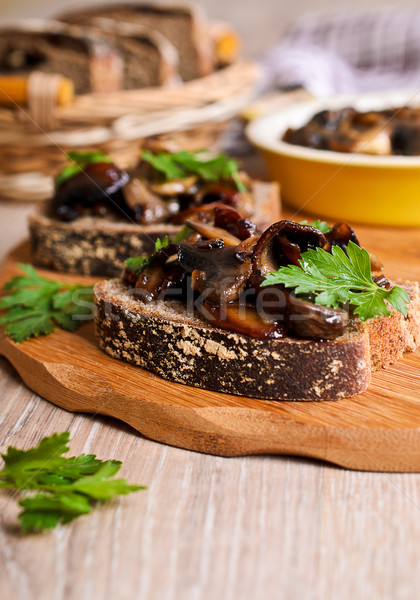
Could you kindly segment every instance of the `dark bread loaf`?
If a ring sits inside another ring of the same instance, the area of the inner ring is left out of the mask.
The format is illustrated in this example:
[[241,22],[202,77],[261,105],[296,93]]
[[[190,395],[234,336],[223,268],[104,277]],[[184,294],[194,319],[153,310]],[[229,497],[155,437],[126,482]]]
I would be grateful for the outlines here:
[[255,338],[217,328],[195,316],[186,314],[185,305],[175,301],[145,304],[134,299],[124,285],[115,280],[98,282],[95,287],[96,317],[96,333],[100,347],[113,357],[135,364],[171,381],[221,392],[271,400],[335,400],[360,394],[368,387],[372,371],[388,365],[398,359],[404,351],[413,351],[420,340],[420,297],[418,284],[408,282],[404,284],[411,297],[407,319],[395,310],[390,317],[378,317],[364,324],[355,320],[346,334],[333,341],[325,342],[292,338],[272,339]]
[[73,11],[59,16],[58,19],[68,23],[83,24],[90,24],[93,18],[103,17],[119,21],[143,25],[159,32],[174,45],[180,55],[180,73],[183,80],[187,81],[208,74],[213,70],[212,43],[209,29],[206,25],[204,16],[197,4],[159,4],[147,2],[131,3],[100,5],[85,10]]
[[179,68],[179,55],[174,46],[159,32],[138,24],[118,22],[111,19],[101,18],[93,18],[85,23],[89,25],[89,30],[95,31],[100,35],[105,35],[123,61],[122,89],[136,89],[157,86],[171,87],[180,83]]
[[73,81],[77,94],[96,92],[118,91],[121,87],[122,71],[122,60],[104,36],[83,28],[67,26],[62,23],[51,21],[35,20],[20,23],[15,26],[9,25],[0,30],[0,73],[7,75],[28,75],[34,71],[63,75]]
[[[116,276],[120,274],[127,257],[152,253],[157,237],[162,238],[166,235],[173,236],[179,231],[180,225],[164,224],[139,225],[139,224],[96,217],[82,217],[70,223],[63,222],[47,216],[47,211],[44,207],[40,212],[29,216],[29,224],[32,262],[37,266],[64,272],[88,275]],[[254,202],[253,220],[263,229],[274,220],[278,220],[280,208],[278,185],[274,183],[266,183],[254,181],[252,185],[252,195]]]

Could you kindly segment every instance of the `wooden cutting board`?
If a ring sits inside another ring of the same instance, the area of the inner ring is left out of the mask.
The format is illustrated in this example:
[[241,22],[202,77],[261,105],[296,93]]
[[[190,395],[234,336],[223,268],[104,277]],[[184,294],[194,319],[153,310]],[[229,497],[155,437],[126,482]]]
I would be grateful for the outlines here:
[[[0,333],[0,351],[15,367],[28,387],[54,404],[71,411],[108,415],[126,422],[148,438],[182,448],[222,456],[236,456],[252,454],[279,454],[296,455],[325,460],[347,468],[376,471],[420,472],[420,352],[406,355],[400,362],[386,370],[376,373],[367,392],[355,398],[329,402],[288,402],[266,401],[222,394],[171,383],[141,369],[110,358],[96,346],[92,323],[86,323],[75,334],[56,329],[51,335],[16,344]],[[385,263],[387,275],[392,278],[420,279],[420,233],[418,229],[404,230],[357,227],[360,240]],[[0,285],[18,272],[17,262],[29,262],[27,245],[22,245],[8,256],[0,274]],[[89,284],[93,279],[60,275],[42,271],[47,276]]]

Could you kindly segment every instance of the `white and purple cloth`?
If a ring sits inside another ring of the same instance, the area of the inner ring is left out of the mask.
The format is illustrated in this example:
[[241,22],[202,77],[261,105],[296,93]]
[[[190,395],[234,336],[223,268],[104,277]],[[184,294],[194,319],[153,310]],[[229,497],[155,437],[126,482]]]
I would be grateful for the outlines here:
[[332,95],[395,89],[411,89],[420,88],[420,10],[382,9],[375,11],[362,12],[349,9],[331,13],[307,13],[297,21],[278,45],[270,51],[263,60],[263,89],[286,88],[293,86],[302,86],[317,97],[327,97]]

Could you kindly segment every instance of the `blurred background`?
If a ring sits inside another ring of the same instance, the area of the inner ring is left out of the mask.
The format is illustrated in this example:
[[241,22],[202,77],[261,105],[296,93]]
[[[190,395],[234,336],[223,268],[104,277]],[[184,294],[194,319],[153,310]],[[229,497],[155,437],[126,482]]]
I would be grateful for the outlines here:
[[[292,23],[305,12],[314,11],[325,11],[344,9],[367,9],[371,10],[393,5],[399,8],[418,8],[419,4],[418,0],[401,0],[397,3],[385,3],[381,0],[372,0],[368,3],[364,0],[345,0],[341,2],[334,0],[295,0],[291,2],[275,0],[259,0],[242,2],[238,0],[201,0],[196,2],[203,7],[210,19],[221,19],[234,25],[243,40],[243,56],[258,57],[278,41]],[[85,7],[99,3],[99,0],[62,0],[58,2],[51,0],[0,0],[0,19],[4,20],[13,18],[40,17],[52,16],[69,8]],[[107,0],[101,0],[100,4],[106,4]],[[107,3],[115,3],[115,0],[111,0]]]

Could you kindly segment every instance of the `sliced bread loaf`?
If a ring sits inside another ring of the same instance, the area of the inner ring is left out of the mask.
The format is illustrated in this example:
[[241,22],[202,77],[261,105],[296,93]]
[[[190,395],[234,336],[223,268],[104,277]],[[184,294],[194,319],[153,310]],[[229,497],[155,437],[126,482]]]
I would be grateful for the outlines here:
[[123,61],[122,89],[137,89],[156,86],[172,87],[182,82],[179,75],[179,55],[174,46],[160,32],[138,24],[126,23],[104,18],[92,18],[89,22],[89,29],[94,31],[101,35],[105,35]]
[[172,301],[145,304],[134,299],[127,287],[117,281],[103,281],[95,285],[95,300],[97,308],[96,332],[100,347],[113,357],[138,365],[171,381],[227,393],[271,400],[335,400],[360,394],[369,386],[371,371],[385,367],[402,356],[403,352],[414,350],[420,341],[420,297],[418,283],[402,282],[410,296],[410,300],[407,319],[395,310],[390,317],[376,317],[363,324],[355,319],[344,335],[332,341],[317,341],[287,337],[279,339],[254,338],[215,327],[195,314],[187,314],[184,304]]
[[99,5],[84,10],[74,11],[59,16],[58,19],[68,23],[83,24],[91,24],[93,18],[104,17],[118,21],[143,25],[159,32],[174,45],[180,55],[180,73],[183,80],[187,81],[210,73],[213,69],[213,55],[211,35],[206,23],[204,15],[199,6],[195,4],[161,4],[146,2]]

